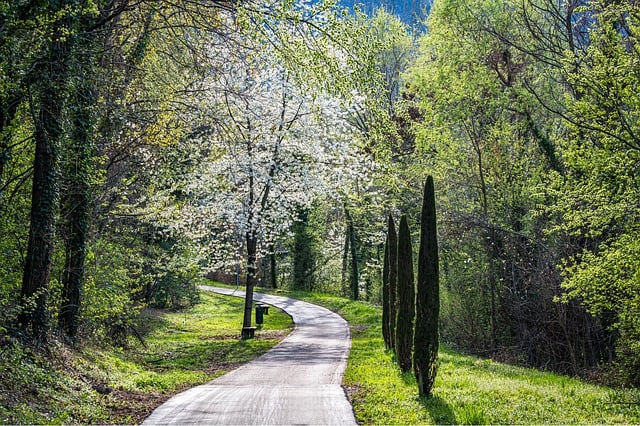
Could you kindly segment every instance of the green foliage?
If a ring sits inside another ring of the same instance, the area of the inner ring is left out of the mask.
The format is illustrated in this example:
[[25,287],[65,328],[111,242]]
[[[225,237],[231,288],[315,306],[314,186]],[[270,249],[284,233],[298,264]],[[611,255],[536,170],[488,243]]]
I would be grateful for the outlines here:
[[196,255],[186,242],[161,240],[144,246],[144,268],[149,277],[144,288],[145,299],[152,307],[176,310],[194,305],[199,301],[199,292],[196,287],[201,279],[201,269]]
[[640,112],[639,95],[635,88],[640,80],[637,70],[640,54],[633,48],[639,41],[640,18],[633,3],[626,1],[614,3],[598,0],[593,0],[580,9],[584,13],[591,13],[594,21],[589,28],[590,43],[584,51],[577,54],[577,58],[568,56],[564,70],[577,95],[567,103],[571,116],[571,124],[580,129],[597,145],[616,150],[640,150],[638,135],[640,129],[637,117]]
[[[0,1],[0,308],[4,313],[0,329],[12,332],[19,312],[34,331],[47,330],[50,317],[64,326],[64,307],[78,304],[65,291],[74,272],[73,291],[81,289],[80,327],[82,335],[126,341],[144,304],[170,309],[183,309],[199,300],[195,285],[204,262],[225,251],[221,244],[239,244],[237,231],[212,219],[221,211],[206,211],[186,227],[212,220],[208,235],[186,235],[175,226],[177,210],[195,201],[194,189],[203,182],[199,173],[184,179],[226,149],[191,143],[205,136],[220,140],[223,126],[215,110],[206,126],[195,127],[195,116],[208,92],[201,76],[226,72],[224,66],[211,66],[211,57],[226,61],[221,52],[236,53],[237,45],[272,46],[275,62],[290,71],[290,81],[316,100],[321,92],[337,94],[356,133],[350,148],[366,161],[372,175],[358,176],[310,212],[309,224],[296,223],[289,256],[279,265],[283,280],[302,288],[340,289],[340,257],[345,222],[349,222],[350,293],[386,306],[383,322],[389,348],[396,344],[396,278],[398,274],[395,249],[387,253],[388,292],[381,277],[382,209],[418,219],[421,193],[414,183],[432,174],[440,183],[438,199],[442,290],[440,323],[443,340],[469,351],[577,374],[607,362],[615,349],[616,381],[639,384],[640,334],[637,281],[640,180],[639,16],[635,2],[590,0],[580,4],[533,1],[435,0],[417,55],[414,35],[395,17],[381,9],[372,17],[346,14],[331,1],[304,6],[289,1],[262,8],[249,1],[203,8],[198,4],[141,4],[136,8],[108,10],[113,4],[101,1],[78,4]],[[496,421],[484,405],[468,404],[455,420],[476,423]],[[215,182],[230,186],[236,171],[215,176]],[[425,404],[442,414],[444,408],[432,400]],[[341,164],[343,152],[325,162]],[[208,245],[208,253],[194,247],[193,242]],[[220,234],[227,238],[215,247],[212,241]],[[345,221],[342,206],[348,206],[350,218]],[[275,241],[283,253],[288,241]],[[395,228],[387,231],[390,247]]]
[[438,367],[437,362],[439,343],[439,313],[440,309],[439,288],[439,264],[434,185],[433,178],[428,176],[425,184],[420,227],[420,241],[418,263],[418,276],[416,302],[416,315],[414,337],[413,367],[420,395],[425,396],[430,396],[436,377]]
[[554,214],[560,213],[564,220],[552,229],[558,236],[567,233],[582,243],[563,260],[563,287],[568,291],[563,300],[580,301],[607,328],[615,339],[616,363],[619,373],[613,373],[614,380],[629,384],[640,385],[640,325],[637,320],[640,312],[640,303],[638,299],[638,247],[637,238],[640,213],[637,202],[640,192],[638,163],[640,156],[638,117],[640,102],[640,96],[635,88],[640,80],[637,71],[639,56],[637,50],[628,47],[637,45],[640,18],[630,2],[611,3],[594,1],[583,7],[582,12],[593,14],[593,24],[589,28],[590,44],[574,58],[568,57],[563,70],[576,95],[566,99],[571,138],[564,147],[569,180],[557,183],[552,189],[558,203],[549,210]]
[[[593,149],[606,141],[587,130],[585,113],[573,108],[578,79],[570,76],[569,71],[586,76],[575,64],[588,69],[593,62],[577,60],[572,55],[584,52],[569,42],[584,43],[588,40],[579,37],[587,23],[573,20],[585,12],[559,6],[556,21],[541,13],[546,2],[496,4],[480,0],[467,3],[454,0],[435,1],[428,22],[428,31],[421,39],[420,56],[406,74],[409,84],[407,95],[415,96],[425,120],[414,125],[416,152],[410,182],[428,172],[441,182],[438,201],[442,267],[442,339],[474,353],[490,353],[507,359],[574,373],[596,366],[611,350],[611,344],[598,321],[586,314],[578,302],[559,306],[555,301],[562,291],[558,264],[584,248],[604,242],[603,236],[635,222],[630,200],[634,199],[634,155],[625,160]],[[602,92],[593,77],[584,83],[593,90],[593,97]],[[565,29],[561,16],[576,24],[575,28]],[[584,91],[578,96],[592,105]],[[557,37],[557,29],[562,29],[564,37]],[[598,2],[589,3],[596,11]]]
[[372,55],[378,72],[383,80],[383,95],[378,100],[390,115],[394,113],[401,96],[402,79],[401,74],[410,66],[415,54],[415,42],[412,34],[403,22],[396,16],[387,12],[384,8],[379,8],[370,19],[368,32],[373,44],[368,50]]
[[484,281],[483,275],[486,270],[485,262],[476,254],[481,250],[477,243],[478,238],[470,232],[461,232],[460,237],[464,243],[451,248],[445,245],[440,253],[443,268],[442,272],[443,284],[441,288],[441,313],[440,317],[441,337],[444,341],[459,344],[461,348],[481,348],[486,347],[486,342],[490,340],[489,336],[488,315],[490,308],[483,286],[477,286]]
[[400,368],[403,372],[409,372],[412,368],[412,356],[414,329],[415,305],[414,274],[411,236],[406,215],[402,215],[400,221],[398,235],[397,258],[398,271],[397,286],[398,310],[397,310],[395,350]]
[[294,235],[291,249],[292,255],[292,279],[291,288],[302,290],[313,290],[315,279],[315,273],[317,258],[317,240],[314,231],[318,229],[317,224],[311,224],[310,211],[306,210],[300,211],[299,220],[292,225]]
[[143,274],[143,259],[133,246],[111,241],[103,240],[93,244],[87,254],[87,262],[86,279],[83,289],[82,302],[82,308],[80,312],[80,333],[87,337],[100,340],[109,337],[122,344],[131,332],[131,328],[142,306],[141,301],[135,295],[141,291],[144,281],[150,279]]
[[[87,383],[83,382],[54,364],[42,354],[2,336],[0,346],[0,421],[4,424],[65,424],[102,419],[103,409],[100,404],[98,396]],[[55,346],[51,349],[63,360],[67,356],[62,347]]]
[[619,336],[617,345],[618,361],[620,368],[619,376],[622,381],[634,385],[640,384],[640,324],[638,320],[640,313],[640,242],[637,237],[637,233],[624,234],[610,244],[600,246],[597,252],[586,251],[575,258],[573,262],[565,265],[563,286],[567,291],[565,301],[571,298],[577,298],[587,305],[591,313],[607,322],[610,331]]
[[349,266],[350,289],[349,293],[354,301],[359,299],[360,286],[359,263],[358,249],[356,233],[353,221],[352,221],[347,212],[347,233],[346,237],[349,242]]
[[155,279],[149,290],[150,294],[150,305],[162,309],[178,309],[196,304],[199,299],[199,294],[196,288],[196,283],[200,278],[195,272],[191,273],[179,271],[173,272],[169,271]]
[[0,327],[15,323],[17,313],[18,297],[23,270],[21,257],[23,248],[21,242],[26,240],[28,233],[28,224],[19,219],[27,215],[25,196],[19,194],[9,203],[0,208],[0,251],[2,260],[0,264],[0,308],[4,314],[0,320]]

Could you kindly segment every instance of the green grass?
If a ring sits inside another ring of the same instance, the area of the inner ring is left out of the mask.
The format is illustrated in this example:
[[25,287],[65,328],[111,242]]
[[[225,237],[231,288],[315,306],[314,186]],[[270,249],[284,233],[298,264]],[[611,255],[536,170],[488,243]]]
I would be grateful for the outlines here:
[[[271,308],[269,316],[265,316],[265,324],[258,330],[256,339],[246,340],[238,340],[242,322],[243,299],[218,295],[210,292],[202,292],[202,302],[191,310],[178,313],[164,314],[159,317],[153,312],[147,312],[146,322],[153,325],[153,329],[146,337],[147,347],[135,352],[131,351],[127,352],[126,357],[117,357],[135,365],[132,370],[142,369],[144,372],[132,382],[131,378],[119,377],[117,383],[127,389],[136,390],[143,390],[148,387],[170,391],[214,378],[234,368],[240,363],[246,362],[267,351],[291,330],[292,325],[291,318],[280,310]],[[113,360],[110,365],[118,365],[117,360]],[[128,373],[129,367],[121,370]]]
[[[288,316],[276,309],[270,309],[263,328],[259,330],[256,339],[244,341],[238,339],[242,313],[243,299],[202,292],[202,304],[192,309],[177,313],[145,312],[144,329],[146,347],[132,340],[130,348],[85,348],[80,355],[63,347],[57,348],[53,361],[31,354],[7,341],[0,341],[0,424],[135,423],[140,421],[155,407],[178,391],[210,380],[267,350],[290,330],[291,322]],[[381,311],[374,305],[311,292],[278,292],[325,306],[341,314],[351,325],[353,341],[344,380],[359,423],[368,424],[640,424],[640,392],[590,385],[568,377],[502,364],[485,359],[462,355],[446,348],[440,351],[440,367],[432,398],[425,399],[418,396],[415,380],[411,374],[402,374],[394,363],[392,354],[384,348],[380,329]],[[101,396],[91,387],[97,384],[108,386],[113,392]]]
[[[54,348],[49,359],[22,349],[16,344],[0,345],[0,424],[66,424],[70,423],[99,424],[111,423],[122,424],[138,423],[158,405],[179,391],[211,380],[264,353],[289,333],[293,325],[290,317],[277,308],[271,308],[263,326],[257,330],[255,339],[239,340],[244,302],[242,298],[223,296],[208,292],[202,292],[200,304],[183,312],[169,313],[152,310],[145,311],[140,331],[144,338],[145,345],[132,338],[127,348],[100,347],[85,347],[79,353],[62,346]],[[95,387],[111,390],[107,395],[96,392]]]
[[342,298],[313,293],[291,292],[292,296],[325,306],[341,315],[350,323],[353,341],[344,380],[358,421],[363,424],[609,424],[640,424],[640,391],[614,389],[588,384],[572,378],[538,370],[512,366],[470,356],[463,355],[442,347],[439,356],[439,369],[432,398],[419,398],[413,374],[402,374],[394,362],[392,353],[385,349],[381,334],[381,308],[362,302],[355,302]]

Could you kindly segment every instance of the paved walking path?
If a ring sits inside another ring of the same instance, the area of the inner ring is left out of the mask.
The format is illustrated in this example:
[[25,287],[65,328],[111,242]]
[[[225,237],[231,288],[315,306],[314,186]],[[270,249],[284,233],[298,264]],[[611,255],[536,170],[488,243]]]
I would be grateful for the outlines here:
[[[341,384],[350,345],[349,325],[339,315],[319,306],[286,297],[254,293],[254,300],[281,308],[291,315],[295,325],[294,331],[270,351],[257,359],[213,381],[178,394],[156,409],[142,424],[169,424],[192,425],[198,424],[249,425],[291,425],[295,424],[332,425],[355,425],[356,421]],[[244,292],[202,285],[201,289],[234,296],[244,297]]]

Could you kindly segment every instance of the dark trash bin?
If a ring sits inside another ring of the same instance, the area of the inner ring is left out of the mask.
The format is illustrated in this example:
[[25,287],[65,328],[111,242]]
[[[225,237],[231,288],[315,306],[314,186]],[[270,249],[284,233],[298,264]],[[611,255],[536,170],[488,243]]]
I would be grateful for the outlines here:
[[263,324],[264,320],[263,316],[264,314],[264,310],[262,305],[256,305],[255,309],[256,323],[257,324]]

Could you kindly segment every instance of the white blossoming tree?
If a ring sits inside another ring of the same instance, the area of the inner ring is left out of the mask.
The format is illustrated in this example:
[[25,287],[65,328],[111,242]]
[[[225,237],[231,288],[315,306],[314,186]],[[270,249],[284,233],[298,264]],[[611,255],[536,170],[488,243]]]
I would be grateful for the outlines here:
[[254,286],[257,282],[257,264],[277,238],[287,233],[300,210],[309,206],[315,197],[336,194],[358,175],[364,173],[364,165],[359,162],[354,142],[357,134],[348,122],[346,102],[329,96],[321,90],[300,84],[286,68],[279,64],[269,44],[244,40],[243,48],[236,45],[224,51],[217,45],[218,53],[210,56],[210,72],[199,86],[197,111],[190,116],[194,132],[179,143],[183,164],[176,164],[170,183],[161,191],[155,191],[154,215],[170,229],[198,243],[213,269],[229,268],[242,263],[246,268],[246,297],[242,336],[250,333]]

